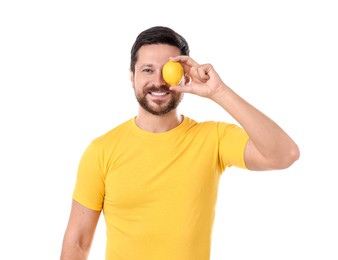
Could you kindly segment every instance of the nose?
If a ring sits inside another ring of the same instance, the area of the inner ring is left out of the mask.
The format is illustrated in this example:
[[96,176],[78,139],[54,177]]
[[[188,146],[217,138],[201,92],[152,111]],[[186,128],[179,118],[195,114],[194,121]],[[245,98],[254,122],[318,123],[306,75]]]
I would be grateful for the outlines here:
[[158,71],[154,76],[153,83],[156,87],[164,86],[167,85],[167,84],[164,79],[162,74],[162,70]]

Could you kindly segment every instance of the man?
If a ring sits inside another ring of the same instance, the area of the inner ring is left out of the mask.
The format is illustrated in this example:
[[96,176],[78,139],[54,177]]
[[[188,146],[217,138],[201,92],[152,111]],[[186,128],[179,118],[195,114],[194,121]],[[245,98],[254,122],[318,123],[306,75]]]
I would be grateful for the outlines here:
[[[131,50],[130,78],[139,106],[138,115],[92,141],[80,161],[70,217],[63,241],[61,259],[87,259],[97,223],[103,209],[107,230],[106,260],[206,260],[210,258],[211,236],[219,179],[223,171],[228,167],[234,166],[256,171],[289,168],[299,157],[299,150],[294,141],[274,122],[239,96],[224,83],[211,64],[200,65],[189,57],[189,47],[184,38],[169,28],[159,26],[150,28],[139,34]],[[217,103],[239,123],[242,127],[222,122],[205,122],[199,123],[178,113],[177,108],[184,93],[190,93],[210,99]],[[181,62],[185,72],[185,82],[180,86],[170,86],[163,80],[162,69],[167,60]]]

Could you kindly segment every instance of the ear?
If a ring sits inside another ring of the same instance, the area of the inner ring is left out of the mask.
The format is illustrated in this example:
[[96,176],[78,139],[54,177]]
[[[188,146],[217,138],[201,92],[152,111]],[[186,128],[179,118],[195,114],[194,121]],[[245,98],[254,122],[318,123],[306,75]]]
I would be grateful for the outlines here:
[[134,79],[134,74],[132,70],[130,69],[129,68],[130,74],[130,80],[133,88],[135,88]]

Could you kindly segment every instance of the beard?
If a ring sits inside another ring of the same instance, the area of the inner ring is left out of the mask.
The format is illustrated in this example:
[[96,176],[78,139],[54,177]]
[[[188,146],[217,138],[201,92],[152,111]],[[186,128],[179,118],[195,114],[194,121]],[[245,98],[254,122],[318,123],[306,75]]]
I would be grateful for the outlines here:
[[[183,97],[183,93],[176,93],[172,91],[171,92],[167,86],[162,86],[159,88],[153,86],[147,89],[146,89],[141,93],[139,93],[139,94],[135,92],[135,96],[140,106],[146,111],[152,114],[157,116],[166,114],[173,110],[177,108],[178,105],[181,101]],[[155,100],[149,101],[147,97],[148,97],[149,92],[156,92],[158,91],[165,92],[169,92],[170,97],[169,101],[167,100]],[[151,104],[151,103],[155,103],[156,104]]]

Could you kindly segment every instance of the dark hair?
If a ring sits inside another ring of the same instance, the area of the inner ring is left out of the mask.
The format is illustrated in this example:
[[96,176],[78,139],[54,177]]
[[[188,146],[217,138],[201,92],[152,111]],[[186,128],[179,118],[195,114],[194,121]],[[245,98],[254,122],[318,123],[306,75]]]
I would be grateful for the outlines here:
[[135,65],[137,61],[138,57],[138,51],[143,45],[158,44],[166,44],[177,47],[180,51],[180,55],[189,55],[189,47],[187,42],[181,35],[177,33],[173,30],[167,27],[161,26],[156,26],[145,30],[138,35],[132,47],[131,52],[131,56],[130,69],[135,73]]

